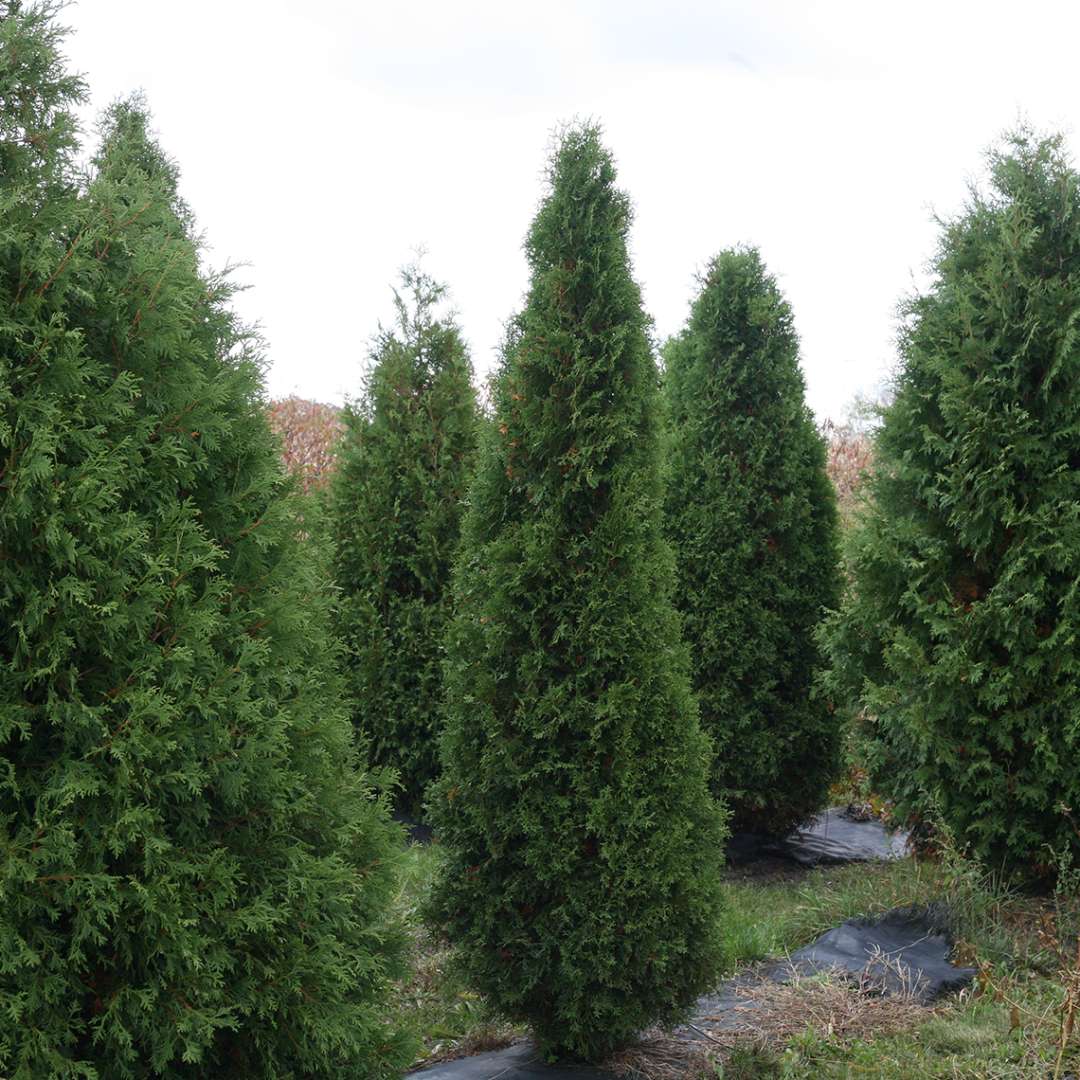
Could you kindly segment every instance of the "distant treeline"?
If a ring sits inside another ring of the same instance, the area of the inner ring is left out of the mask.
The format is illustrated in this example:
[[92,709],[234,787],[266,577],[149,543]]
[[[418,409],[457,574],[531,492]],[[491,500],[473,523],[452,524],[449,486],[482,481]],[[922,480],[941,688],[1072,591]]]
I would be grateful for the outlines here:
[[[287,469],[298,477],[305,490],[319,489],[327,484],[335,466],[336,456],[335,445],[344,429],[341,419],[341,407],[292,395],[271,401],[268,411],[271,426],[282,442],[282,459]],[[853,502],[872,457],[872,437],[854,424],[827,419],[820,426],[828,448],[827,473],[834,484],[843,519]]]

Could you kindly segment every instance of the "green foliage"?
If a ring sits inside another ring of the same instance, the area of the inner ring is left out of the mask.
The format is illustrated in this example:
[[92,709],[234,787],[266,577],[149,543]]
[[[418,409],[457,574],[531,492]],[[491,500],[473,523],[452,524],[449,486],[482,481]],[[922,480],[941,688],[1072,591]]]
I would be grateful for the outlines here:
[[839,596],[836,499],[826,471],[826,450],[806,404],[791,309],[754,249],[724,251],[708,264],[686,328],[665,347],[666,391],[672,433],[665,517],[678,567],[677,600],[691,652],[694,689],[699,694],[702,726],[716,743],[712,783],[715,793],[726,796],[739,827],[784,832],[820,807],[840,761],[840,725],[825,703],[810,694],[820,659],[813,633],[826,608],[836,607]]
[[398,770],[404,807],[418,814],[426,787],[437,774],[442,687],[442,646],[450,606],[449,579],[461,528],[461,511],[476,444],[477,408],[468,355],[455,320],[437,315],[445,290],[415,267],[402,271],[402,292],[395,291],[398,324],[378,334],[361,401],[344,410],[345,435],[340,443],[331,496],[332,526],[336,542],[335,576],[342,593],[337,626],[348,650],[348,679],[357,722],[368,738],[373,762]]
[[627,250],[630,203],[615,186],[615,167],[594,126],[573,127],[560,138],[549,167],[549,189],[525,244],[533,276],[524,311],[517,317],[494,393],[494,421],[484,435],[455,577],[455,613],[448,635],[448,718],[443,744],[445,770],[432,799],[436,830],[448,854],[435,888],[429,914],[456,945],[468,979],[505,1016],[530,1023],[544,1050],[598,1058],[654,1021],[673,1022],[714,979],[723,952],[718,916],[724,814],[707,792],[708,741],[699,728],[672,598],[673,569],[661,527],[659,383]]
[[1080,609],[1080,362],[1076,326],[1080,313],[1080,194],[1077,177],[1056,138],[1039,138],[1021,130],[990,156],[990,189],[973,191],[965,213],[944,225],[931,288],[906,303],[895,402],[885,410],[867,502],[850,541],[850,595],[823,635],[833,663],[832,690],[865,712],[873,780],[896,801],[900,815],[938,816],[961,847],[993,866],[1050,875],[1056,862],[1080,855],[1080,833],[1060,807],[1080,808],[1080,655],[1077,650]]
[[46,1077],[395,1076],[401,1051],[380,1012],[398,952],[397,932],[386,922],[399,841],[377,786],[359,770],[328,635],[329,591],[317,547],[299,541],[300,522],[263,415],[259,343],[230,312],[228,281],[201,273],[189,214],[176,195],[176,170],[147,134],[147,120],[137,101],[110,109],[87,188],[75,185],[71,114],[81,87],[62,72],[50,8],[9,9],[0,29],[0,613],[0,1073],[15,1080]]

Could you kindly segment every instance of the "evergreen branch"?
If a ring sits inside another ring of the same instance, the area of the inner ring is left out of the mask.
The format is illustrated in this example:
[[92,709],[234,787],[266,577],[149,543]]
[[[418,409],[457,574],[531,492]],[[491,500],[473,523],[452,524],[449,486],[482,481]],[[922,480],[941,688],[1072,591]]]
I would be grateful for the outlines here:
[[71,259],[79,245],[87,233],[85,229],[78,233],[76,237],[65,253],[57,267],[41,286],[36,290],[35,295],[40,298],[52,285]]

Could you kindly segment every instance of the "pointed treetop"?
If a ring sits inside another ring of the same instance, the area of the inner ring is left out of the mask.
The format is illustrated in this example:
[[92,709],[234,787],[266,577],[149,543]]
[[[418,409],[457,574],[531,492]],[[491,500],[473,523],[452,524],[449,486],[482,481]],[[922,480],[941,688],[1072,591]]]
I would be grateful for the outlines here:
[[[0,198],[20,189],[20,198],[33,197],[40,206],[71,191],[75,178],[74,159],[79,147],[79,130],[74,111],[86,98],[86,87],[81,77],[67,73],[60,47],[67,31],[54,22],[60,6],[51,2],[27,5],[0,0]],[[36,176],[37,189],[32,196],[27,185]],[[0,220],[4,216],[0,203]]]

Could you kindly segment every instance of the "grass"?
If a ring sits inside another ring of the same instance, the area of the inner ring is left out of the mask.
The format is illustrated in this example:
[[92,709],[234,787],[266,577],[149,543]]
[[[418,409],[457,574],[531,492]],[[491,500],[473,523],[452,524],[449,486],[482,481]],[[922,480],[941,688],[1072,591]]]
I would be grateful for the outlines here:
[[439,851],[436,846],[411,845],[406,852],[397,905],[409,928],[412,959],[410,976],[397,986],[393,1003],[399,1026],[412,1034],[422,1050],[418,1065],[499,1048],[524,1037],[527,1032],[502,1020],[490,1010],[485,1001],[457,978],[450,965],[451,951],[446,945],[435,940],[422,924],[418,909],[438,867]]
[[[1069,977],[1073,980],[1074,1006],[1080,992],[1076,938],[1080,927],[1080,899],[1075,892],[1038,897],[1009,890],[948,853],[942,857],[799,871],[792,868],[767,874],[730,870],[725,881],[727,962],[724,976],[798,948],[845,919],[911,905],[940,904],[956,940],[955,961],[980,969],[975,987],[931,1009],[899,1001],[892,1007],[837,980],[819,979],[753,992],[767,995],[748,1023],[722,1045],[711,1043],[693,1061],[672,1055],[662,1036],[611,1063],[629,1080],[792,1078],[945,1078],[1050,1080],[1055,1074]],[[432,940],[419,922],[416,911],[437,867],[438,848],[411,847],[398,903],[412,927],[413,974],[397,988],[398,1018],[421,1040],[425,1063],[497,1047],[527,1036],[526,1030],[507,1024],[453,975],[448,948]],[[1058,1080],[1080,1077],[1080,1033],[1076,1032],[1062,1056]]]

